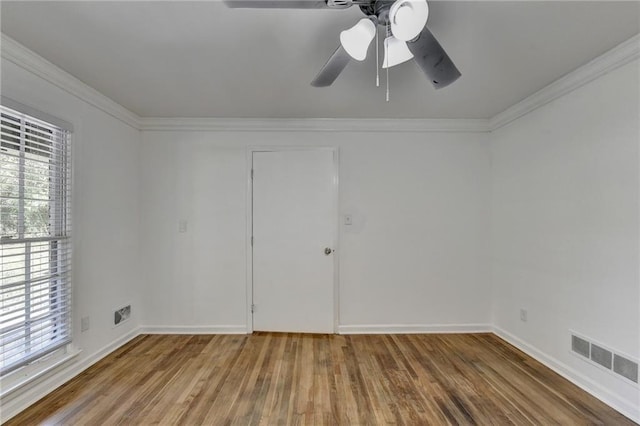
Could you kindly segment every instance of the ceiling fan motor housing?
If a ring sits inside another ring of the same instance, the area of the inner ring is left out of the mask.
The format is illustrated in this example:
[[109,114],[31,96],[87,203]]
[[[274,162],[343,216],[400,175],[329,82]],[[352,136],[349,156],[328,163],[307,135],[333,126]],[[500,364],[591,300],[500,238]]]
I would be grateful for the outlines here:
[[352,0],[327,0],[326,2],[328,7],[334,9],[345,9],[350,7],[354,4]]
[[379,25],[386,26],[389,22],[389,11],[391,7],[395,2],[395,0],[371,0],[369,3],[359,4],[361,10],[365,15],[370,16],[376,16]]

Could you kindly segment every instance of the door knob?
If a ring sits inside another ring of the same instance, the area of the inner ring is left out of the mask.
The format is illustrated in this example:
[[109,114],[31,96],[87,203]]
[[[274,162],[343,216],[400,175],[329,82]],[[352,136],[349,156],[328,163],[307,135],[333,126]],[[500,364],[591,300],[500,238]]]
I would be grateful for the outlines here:
[[333,249],[327,247],[327,248],[324,249],[324,254],[328,256],[329,255],[333,252]]

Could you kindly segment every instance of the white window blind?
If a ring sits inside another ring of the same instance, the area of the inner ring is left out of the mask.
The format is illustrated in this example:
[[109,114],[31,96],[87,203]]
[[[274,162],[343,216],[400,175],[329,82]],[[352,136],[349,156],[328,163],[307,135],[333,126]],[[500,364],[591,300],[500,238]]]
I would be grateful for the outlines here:
[[71,305],[70,134],[67,130],[4,106],[0,106],[0,279],[0,376],[10,372],[58,349],[71,341]]

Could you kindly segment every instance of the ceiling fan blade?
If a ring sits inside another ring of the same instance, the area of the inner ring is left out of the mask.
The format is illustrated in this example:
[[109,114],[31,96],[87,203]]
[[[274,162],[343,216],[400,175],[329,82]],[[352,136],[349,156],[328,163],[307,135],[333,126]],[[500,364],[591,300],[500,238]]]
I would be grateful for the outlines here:
[[311,83],[312,86],[317,87],[326,87],[331,85],[347,65],[351,58],[344,48],[340,45]]
[[460,71],[458,70],[442,47],[430,31],[425,26],[417,38],[412,41],[407,42],[407,46],[413,55],[415,60],[430,80],[436,89],[445,87],[457,80],[461,75]]
[[224,0],[224,3],[230,8],[250,8],[273,9],[271,8],[280,9],[322,9],[329,8],[326,0]]

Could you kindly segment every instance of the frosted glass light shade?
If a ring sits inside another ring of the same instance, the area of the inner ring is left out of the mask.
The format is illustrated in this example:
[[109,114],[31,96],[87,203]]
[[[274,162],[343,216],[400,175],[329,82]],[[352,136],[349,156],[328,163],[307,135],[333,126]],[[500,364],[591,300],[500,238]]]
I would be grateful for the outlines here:
[[384,41],[384,59],[382,68],[385,69],[407,61],[414,57],[408,48],[406,42],[405,42],[394,37],[387,37]]
[[429,9],[426,0],[397,0],[391,7],[389,13],[392,34],[398,39],[404,41],[409,41],[417,37],[425,26],[428,19]]
[[351,57],[359,61],[363,61],[366,57],[368,48],[376,33],[376,26],[369,18],[363,18],[355,25],[350,29],[342,31],[340,35],[340,41],[342,46]]

